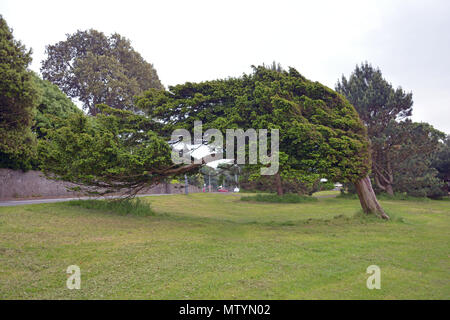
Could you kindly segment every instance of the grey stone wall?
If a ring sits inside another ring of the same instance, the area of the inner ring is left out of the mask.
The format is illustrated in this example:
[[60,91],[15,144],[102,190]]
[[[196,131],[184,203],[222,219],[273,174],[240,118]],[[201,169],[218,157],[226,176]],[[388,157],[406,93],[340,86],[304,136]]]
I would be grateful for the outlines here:
[[[70,183],[48,179],[40,172],[31,170],[26,172],[15,170],[0,168],[0,200],[10,200],[24,198],[29,198],[42,197],[46,198],[57,197],[74,197],[81,196],[83,194],[71,191],[67,191],[67,187],[71,187]],[[184,193],[184,185],[180,184],[162,184],[144,190],[139,193],[146,194],[159,194],[170,193],[179,194]],[[195,186],[189,185],[189,192],[192,193],[201,192],[201,189]]]

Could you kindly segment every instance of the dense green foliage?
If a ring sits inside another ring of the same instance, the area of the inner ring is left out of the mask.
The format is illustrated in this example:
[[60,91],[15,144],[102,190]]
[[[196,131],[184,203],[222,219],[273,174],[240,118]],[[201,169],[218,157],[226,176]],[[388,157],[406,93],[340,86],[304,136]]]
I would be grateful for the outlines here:
[[450,136],[447,136],[443,142],[439,144],[438,150],[434,156],[432,163],[432,167],[438,171],[438,177],[444,182],[446,191],[450,191]]
[[403,142],[398,149],[391,153],[393,161],[394,178],[393,189],[397,192],[405,193],[411,196],[436,198],[444,196],[447,194],[444,189],[444,184],[442,180],[438,178],[438,171],[432,167],[432,162],[439,145],[439,140],[443,138],[444,134],[434,129],[429,125],[425,123],[418,123],[407,122],[400,123],[397,137],[401,137]]
[[[440,142],[438,142],[446,136],[441,132],[436,130],[430,125],[426,123],[415,123],[408,120],[406,120],[389,127],[389,140],[394,146],[389,153],[390,166],[388,168],[393,176],[393,181],[392,185],[395,192],[406,193],[411,196],[422,197],[440,197],[445,195],[442,182],[437,176],[437,170],[432,168],[431,164]],[[374,175],[375,180],[379,177]]]
[[355,107],[368,130],[368,134],[371,141],[372,177],[378,191],[385,192],[391,195],[395,192],[406,192],[411,195],[436,197],[442,195],[442,184],[436,177],[436,171],[430,167],[433,156],[437,149],[439,142],[445,135],[426,123],[414,123],[407,119],[412,113],[412,94],[404,92],[401,88],[395,89],[383,78],[380,70],[372,67],[367,62],[356,68],[348,80],[343,76],[336,86],[336,90],[344,95]]
[[31,130],[36,134],[37,138],[42,138],[46,135],[45,130],[50,130],[55,129],[58,124],[63,120],[69,118],[69,116],[75,113],[81,114],[82,112],[57,86],[48,81],[40,79],[37,75],[33,75],[34,84],[38,91],[39,97],[37,105],[35,109],[34,122]]
[[374,68],[366,62],[355,68],[348,80],[343,75],[341,81],[337,82],[336,90],[344,95],[356,109],[361,119],[367,127],[369,136],[376,137],[394,120],[404,119],[412,115],[412,106],[413,102],[411,93],[405,93],[401,87],[394,89],[391,84],[384,79],[380,70]]
[[15,40],[12,33],[3,17],[0,15],[0,167],[19,169],[27,169],[31,168],[31,163],[35,153],[35,138],[31,131],[31,126],[33,122],[33,108],[35,107],[37,99],[37,91],[33,84],[31,73],[26,69],[31,61],[31,50],[28,51],[20,42]]
[[[297,193],[303,195],[311,195],[315,192],[334,189],[334,183],[329,181],[327,182],[320,182],[320,179],[310,183],[305,183],[299,180],[292,180],[285,181],[287,180],[282,180],[282,187],[284,192],[289,193]],[[244,172],[239,181],[240,186],[244,189],[250,191],[258,191],[273,192],[277,192],[276,184],[275,186],[274,182],[274,176],[261,176],[257,178],[253,178],[246,172]]]
[[298,180],[312,182],[325,175],[332,180],[352,181],[366,174],[369,170],[368,145],[365,129],[355,110],[347,100],[332,90],[318,83],[307,80],[294,69],[280,72],[262,67],[255,67],[253,73],[242,77],[173,86],[167,91],[150,90],[137,100],[137,106],[152,116],[165,122],[168,131],[178,128],[192,129],[195,120],[202,120],[204,129],[215,128],[225,133],[230,128],[280,129],[280,173],[283,180]]
[[169,144],[156,133],[160,130],[160,124],[144,116],[135,114],[129,111],[114,109],[104,105],[99,105],[101,112],[95,117],[89,117],[82,114],[74,114],[58,128],[47,132],[47,136],[39,141],[39,155],[42,162],[41,167],[46,174],[53,175],[60,179],[78,184],[83,191],[93,192],[102,194],[121,191],[134,194],[142,189],[163,181],[168,177],[186,172],[195,167],[172,165],[170,149]]
[[57,85],[70,97],[79,99],[89,113],[95,115],[98,111],[95,105],[104,103],[114,108],[134,110],[133,97],[150,88],[163,88],[152,64],[145,61],[132,47],[129,40],[118,34],[108,36],[93,29],[85,31],[78,31],[72,35],[68,34],[66,40],[47,46],[46,51],[48,57],[42,64],[41,70],[43,77]]
[[259,202],[280,203],[297,203],[312,202],[317,201],[317,198],[313,197],[295,194],[287,193],[280,196],[273,194],[259,194],[252,196],[245,196],[240,198],[241,201],[254,201]]

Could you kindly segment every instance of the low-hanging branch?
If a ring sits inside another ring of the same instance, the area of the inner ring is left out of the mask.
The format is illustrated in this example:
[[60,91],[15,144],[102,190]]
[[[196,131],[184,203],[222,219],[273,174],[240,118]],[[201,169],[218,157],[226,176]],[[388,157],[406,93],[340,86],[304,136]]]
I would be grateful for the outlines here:
[[161,183],[169,178],[195,171],[205,163],[203,159],[189,164],[174,164],[171,159],[171,147],[162,134],[162,126],[145,116],[122,110],[116,110],[104,105],[99,105],[101,113],[94,117],[77,114],[68,119],[60,128],[47,132],[46,139],[40,142],[39,151],[42,158],[42,171],[51,178],[70,182],[74,185],[71,189],[90,194],[102,195],[117,193],[132,197],[144,189]]

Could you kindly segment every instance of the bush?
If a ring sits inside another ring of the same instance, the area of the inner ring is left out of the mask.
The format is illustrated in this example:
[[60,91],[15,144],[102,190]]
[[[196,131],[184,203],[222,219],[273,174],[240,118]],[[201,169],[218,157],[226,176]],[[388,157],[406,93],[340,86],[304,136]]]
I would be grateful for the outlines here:
[[120,215],[130,215],[128,214],[139,216],[150,216],[155,214],[151,209],[150,204],[142,201],[137,198],[136,199],[114,200],[74,200],[64,203],[70,206],[77,206],[88,209],[93,209],[103,211],[108,211],[116,213]]
[[240,201],[254,201],[258,202],[281,203],[296,203],[313,202],[318,201],[317,198],[302,195],[294,194],[285,194],[281,196],[273,194],[258,194],[254,196],[249,196],[241,197]]

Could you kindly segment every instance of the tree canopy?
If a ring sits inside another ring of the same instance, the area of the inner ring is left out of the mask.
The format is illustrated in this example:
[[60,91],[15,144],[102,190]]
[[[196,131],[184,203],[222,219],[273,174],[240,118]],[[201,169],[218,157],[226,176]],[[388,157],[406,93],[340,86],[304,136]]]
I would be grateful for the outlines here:
[[369,63],[365,62],[355,68],[348,80],[343,76],[336,86],[336,91],[344,95],[355,108],[364,124],[367,126],[369,137],[376,137],[394,120],[401,120],[411,116],[413,103],[412,98],[412,93],[406,93],[401,87],[394,89],[392,85],[384,79],[380,70],[372,67]]
[[406,192],[412,195],[430,196],[439,194],[439,184],[436,178],[436,172],[430,169],[431,158],[438,146],[439,141],[444,138],[444,134],[425,123],[413,123],[408,118],[412,113],[412,94],[404,92],[400,87],[396,89],[384,79],[380,70],[374,68],[366,62],[356,68],[348,80],[343,75],[335,90],[341,93],[353,104],[367,128],[369,137],[371,141],[372,175],[378,189],[391,195],[395,192]]
[[148,113],[152,117],[162,120],[170,129],[181,128],[193,129],[194,120],[201,120],[205,128],[216,128],[225,133],[228,128],[257,129],[280,129],[280,172],[284,179],[309,177],[316,178],[325,175],[334,180],[347,180],[352,181],[368,173],[368,157],[366,132],[355,110],[347,100],[332,90],[318,83],[307,80],[294,69],[284,72],[280,72],[261,67],[254,67],[254,73],[242,77],[173,86],[167,91],[149,91],[137,100],[137,106]]
[[8,26],[5,20],[0,15],[0,167],[4,167],[16,169],[29,169],[31,166],[31,160],[34,156],[35,150],[35,138],[31,131],[31,126],[33,122],[33,110],[37,101],[37,92],[32,80],[32,75],[27,69],[31,61],[31,50],[27,50],[20,42],[14,39],[12,31]]
[[33,74],[33,80],[38,93],[38,99],[34,114],[34,123],[32,127],[32,130],[36,135],[38,139],[45,137],[45,130],[50,130],[57,127],[61,120],[62,119],[67,119],[71,114],[78,113],[82,113],[82,111],[55,85],[48,81],[40,79],[37,75]]
[[160,124],[144,116],[135,114],[130,111],[111,108],[105,105],[98,105],[100,111],[96,117],[90,117],[80,113],[73,114],[57,128],[49,131],[45,137],[39,141],[39,156],[41,160],[41,168],[48,176],[77,184],[82,191],[100,194],[118,192],[125,193],[131,196],[143,189],[164,181],[169,177],[175,176],[199,167],[201,165],[174,165],[171,160],[171,149],[166,140],[158,135],[161,128]]
[[[422,197],[431,197],[436,198],[445,195],[442,181],[437,177],[438,171],[433,168],[431,164],[439,147],[440,141],[445,138],[445,134],[435,129],[430,125],[426,123],[415,123],[410,120],[406,120],[398,123],[394,123],[389,129],[390,138],[387,141],[395,146],[389,151],[388,157],[382,158],[377,155],[379,160],[376,162],[381,164],[382,168],[386,168],[386,175],[393,175],[393,190],[396,192],[404,192],[411,196]],[[384,159],[389,159],[389,164],[383,161]]]
[[94,116],[98,111],[95,105],[104,103],[114,108],[134,110],[133,97],[150,88],[162,89],[163,87],[152,64],[145,61],[140,54],[133,49],[129,40],[116,33],[108,37],[101,32],[92,29],[85,31],[78,31],[73,34],[68,34],[67,39],[46,47],[47,59],[43,61],[41,69],[44,79],[58,85],[60,89],[70,97],[79,99],[83,103],[83,107]]

